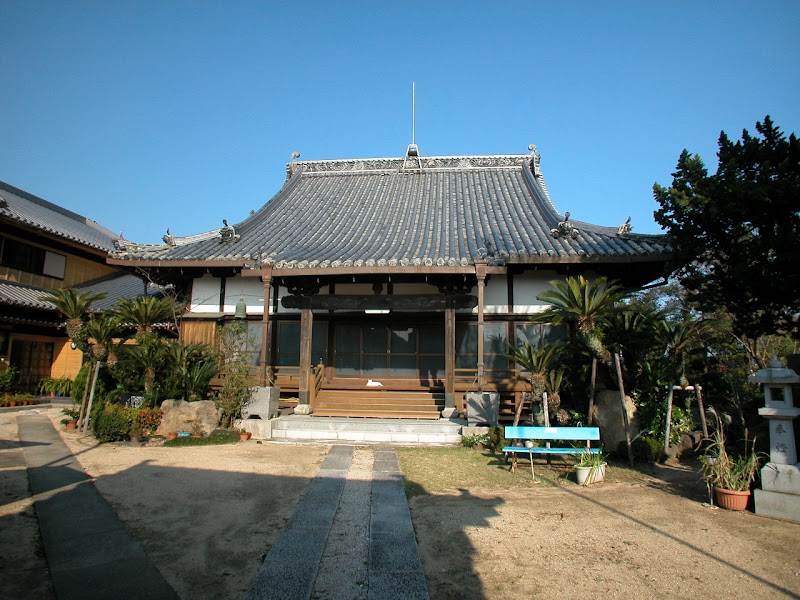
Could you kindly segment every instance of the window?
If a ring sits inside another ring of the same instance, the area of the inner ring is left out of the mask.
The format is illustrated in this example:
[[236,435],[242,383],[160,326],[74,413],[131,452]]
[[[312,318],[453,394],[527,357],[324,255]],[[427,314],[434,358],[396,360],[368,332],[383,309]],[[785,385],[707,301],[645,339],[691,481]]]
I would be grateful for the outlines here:
[[66,256],[48,251],[42,248],[30,245],[14,239],[0,237],[0,264],[7,267],[31,273],[62,279],[65,272]]
[[[503,371],[508,369],[508,361],[504,355],[508,350],[507,323],[484,323],[484,370],[489,371],[497,370]],[[477,369],[478,357],[478,323],[456,323],[456,369]]]
[[[276,366],[298,366],[300,362],[300,322],[278,322],[277,327],[277,355],[275,361]],[[323,365],[327,363],[327,330],[328,324],[324,322],[315,322],[312,326],[312,353],[311,360],[313,365],[321,361]]]
[[418,377],[422,382],[443,379],[444,363],[444,333],[443,326],[436,325],[400,324],[387,325],[359,324],[339,324],[335,330],[335,367],[338,375],[371,377],[381,375],[392,375],[400,377]]

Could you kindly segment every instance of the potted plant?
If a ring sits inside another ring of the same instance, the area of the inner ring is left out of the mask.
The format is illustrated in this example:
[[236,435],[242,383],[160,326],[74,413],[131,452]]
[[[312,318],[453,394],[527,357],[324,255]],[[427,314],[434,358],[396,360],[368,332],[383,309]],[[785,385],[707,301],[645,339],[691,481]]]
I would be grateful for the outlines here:
[[576,459],[575,468],[578,485],[587,486],[592,483],[603,481],[606,467],[606,458],[601,452],[595,453],[584,450],[575,454]]
[[700,457],[703,473],[710,491],[713,488],[719,506],[732,510],[745,510],[751,493],[750,488],[758,472],[762,454],[755,451],[755,437],[749,445],[746,436],[743,454],[733,455],[728,452],[722,425],[718,419],[716,430],[712,437],[707,440],[708,444],[705,454]]
[[4,369],[0,369],[0,392],[8,399],[13,391],[15,379],[17,372],[17,368],[9,365]]
[[240,441],[245,441],[249,440],[252,434],[252,433],[243,428],[241,428],[240,430],[239,428],[239,433]]
[[65,417],[65,418],[61,420],[61,423],[65,425],[67,430],[72,430],[76,429],[77,425],[77,420],[79,416],[79,409],[75,408],[66,408],[61,410]]

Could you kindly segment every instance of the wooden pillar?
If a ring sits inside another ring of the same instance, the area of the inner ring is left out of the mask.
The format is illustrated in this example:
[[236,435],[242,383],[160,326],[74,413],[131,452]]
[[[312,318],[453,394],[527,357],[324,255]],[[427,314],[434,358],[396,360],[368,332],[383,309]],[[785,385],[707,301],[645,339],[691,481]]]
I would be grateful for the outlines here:
[[445,408],[442,416],[449,417],[455,413],[455,325],[455,309],[452,301],[452,297],[448,297],[448,301],[445,310]]
[[484,325],[485,293],[486,265],[478,264],[476,269],[478,292],[478,346],[477,350],[478,354],[478,362],[477,366],[478,374],[478,390],[483,392],[485,363],[484,356],[485,352],[484,343]]
[[262,270],[261,280],[262,278],[264,293],[263,308],[261,348],[261,357],[262,365],[261,382],[262,386],[271,386],[273,382],[270,371],[271,369],[271,358],[270,351],[271,347],[270,308],[270,298],[272,274],[272,267],[265,267]]
[[[310,398],[309,391],[311,383],[312,365],[311,349],[312,345],[313,315],[310,305],[310,298],[303,298],[309,302],[303,304],[301,311],[300,347],[299,400],[299,404],[308,406]],[[309,414],[307,412],[300,414]]]

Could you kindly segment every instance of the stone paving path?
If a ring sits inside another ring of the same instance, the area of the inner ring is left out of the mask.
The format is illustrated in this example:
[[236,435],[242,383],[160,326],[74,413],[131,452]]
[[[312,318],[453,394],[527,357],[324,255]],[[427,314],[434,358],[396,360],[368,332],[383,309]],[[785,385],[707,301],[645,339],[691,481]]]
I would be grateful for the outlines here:
[[408,599],[427,599],[428,595],[396,453],[392,448],[333,446],[292,517],[270,552],[246,595],[246,600],[343,599],[362,600],[399,598]]
[[60,600],[86,600],[115,598],[159,600],[177,600],[178,596],[147,557],[139,543],[132,538],[63,441],[48,417],[41,415],[24,415],[17,418],[19,436],[28,468],[29,479],[42,539],[56,596]]

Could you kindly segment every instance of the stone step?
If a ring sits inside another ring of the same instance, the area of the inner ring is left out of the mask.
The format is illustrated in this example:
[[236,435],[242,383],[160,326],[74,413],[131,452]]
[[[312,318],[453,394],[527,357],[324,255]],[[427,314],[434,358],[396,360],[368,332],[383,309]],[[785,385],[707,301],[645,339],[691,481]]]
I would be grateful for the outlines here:
[[350,408],[328,407],[316,407],[314,413],[317,417],[356,417],[367,418],[378,417],[408,419],[439,419],[441,413],[437,410],[415,410],[412,408],[397,409],[399,408],[382,409],[378,411],[370,411],[365,408],[355,407]]
[[290,415],[272,420],[272,439],[287,441],[299,441],[304,440],[327,441],[417,444],[454,445],[460,443],[461,429],[466,423],[461,421],[438,419],[433,420],[336,417],[326,417],[298,415]]

